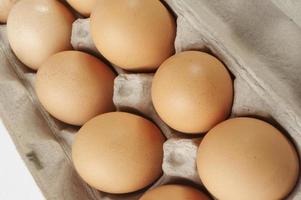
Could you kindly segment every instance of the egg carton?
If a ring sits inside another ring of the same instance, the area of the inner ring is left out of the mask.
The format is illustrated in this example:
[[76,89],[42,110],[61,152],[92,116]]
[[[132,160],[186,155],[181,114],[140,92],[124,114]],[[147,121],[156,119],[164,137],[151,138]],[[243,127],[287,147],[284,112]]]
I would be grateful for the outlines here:
[[[166,4],[177,18],[177,34],[175,42],[176,53],[187,50],[197,50],[209,52],[223,61],[233,75],[235,91],[231,117],[242,116],[251,116],[263,119],[277,127],[290,138],[300,153],[301,143],[301,55],[301,3],[293,0],[255,0],[251,1],[243,0],[231,0],[227,1],[211,0],[165,0]],[[17,147],[19,152],[45,196],[48,200],[82,200],[86,199],[97,200],[136,200],[147,190],[166,183],[180,183],[191,184],[202,189],[202,184],[196,172],[196,154],[201,138],[184,135],[169,128],[158,116],[153,108],[150,96],[150,90],[153,74],[138,74],[128,73],[115,66],[116,70],[119,74],[115,80],[113,101],[119,110],[135,113],[146,117],[152,120],[157,124],[168,139],[164,145],[163,176],[151,186],[143,190],[130,194],[114,195],[101,192],[90,187],[80,179],[73,167],[70,154],[73,137],[79,128],[67,125],[52,118],[41,106],[34,91],[34,85],[35,73],[19,62],[9,47],[6,34],[6,25],[0,25],[0,115]],[[101,57],[94,45],[89,32],[89,19],[80,19],[74,22],[71,42],[75,49],[86,51]],[[293,192],[289,195],[288,200],[301,200],[301,186],[299,182]]]

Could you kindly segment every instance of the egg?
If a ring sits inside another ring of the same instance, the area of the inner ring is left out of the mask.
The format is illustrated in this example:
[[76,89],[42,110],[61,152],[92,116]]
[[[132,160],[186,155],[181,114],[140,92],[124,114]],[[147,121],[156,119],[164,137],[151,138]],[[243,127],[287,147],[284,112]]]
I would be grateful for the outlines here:
[[197,164],[198,172],[202,181],[205,186],[217,199],[228,200],[271,200],[282,199],[288,195],[292,190],[298,179],[299,169],[299,162],[297,153],[291,142],[279,131],[271,125],[263,121],[250,118],[234,118],[221,123],[212,129],[204,138],[199,147],[197,159]]
[[81,125],[97,115],[115,110],[112,99],[113,93],[113,87],[115,75],[111,69],[98,59],[88,54],[77,51],[65,51],[56,54],[48,58],[39,69],[37,74],[35,86],[37,95],[41,103],[50,114],[56,118],[66,123],[74,125]]
[[13,51],[20,60],[26,65],[34,70],[38,69],[45,60],[50,56],[61,51],[71,49],[71,44],[70,44],[72,24],[74,18],[72,14],[63,4],[58,1],[50,0],[23,0],[16,3],[10,13],[7,22],[7,30],[9,43]]
[[6,23],[8,15],[10,11],[13,6],[18,0],[0,0],[0,23]]
[[210,198],[206,195],[200,191],[192,187],[183,185],[163,185],[165,186],[160,186],[145,193],[139,200],[210,200]]
[[90,185],[99,190],[110,193],[129,193],[143,188],[150,184],[160,177],[162,173],[161,167],[163,158],[163,144],[165,139],[160,130],[150,121],[139,116],[128,113],[120,112],[113,112],[100,115],[87,122],[79,131],[76,135],[74,143],[72,147],[72,157],[75,168],[81,177]]
[[92,37],[97,48],[110,62],[126,70],[137,71],[151,71],[157,68],[162,62],[173,54],[174,50],[174,42],[176,31],[175,21],[173,17],[160,1],[156,0],[99,0],[91,15],[91,31]]
[[224,120],[229,114],[231,109],[233,96],[233,85],[230,75],[224,65],[216,58],[206,53],[195,51],[187,51],[175,55],[166,60],[157,71],[154,77],[151,90],[152,99],[155,109],[163,121],[168,124],[172,128],[181,132],[192,134],[197,133],[204,133],[218,123]]
[[97,1],[98,0],[67,0],[68,3],[77,11],[82,15],[86,17],[90,16],[92,9],[94,8]]

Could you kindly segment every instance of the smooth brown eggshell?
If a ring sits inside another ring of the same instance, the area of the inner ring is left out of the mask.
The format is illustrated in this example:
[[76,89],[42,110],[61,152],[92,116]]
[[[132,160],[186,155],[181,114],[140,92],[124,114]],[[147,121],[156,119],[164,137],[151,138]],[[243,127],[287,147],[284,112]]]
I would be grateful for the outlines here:
[[18,0],[0,0],[0,23],[6,23],[7,19],[8,16],[10,11],[13,6]]
[[8,39],[12,49],[16,55],[24,64],[33,69],[38,69],[45,60],[50,56],[61,51],[71,49],[71,44],[70,44],[72,25],[74,18],[72,14],[63,4],[58,1],[52,0],[22,0],[15,4],[10,13],[8,18],[7,25]]
[[36,78],[36,93],[41,103],[48,112],[56,118],[69,124],[76,125],[81,125],[97,115],[107,112],[113,111],[114,107],[112,99],[113,93],[113,87],[115,75],[111,69],[98,59],[88,54],[77,51],[65,51],[56,54],[47,59],[38,71]]
[[186,133],[202,133],[207,131],[215,125],[225,119],[229,114],[231,109],[233,96],[233,87],[230,75],[224,65],[216,58],[206,53],[195,51],[187,51],[175,55],[166,60],[157,71],[153,80],[151,93],[153,102],[155,109],[164,122],[174,129]]
[[72,149],[72,155],[74,166],[81,177],[89,184],[99,190],[110,193],[129,193],[143,188],[150,184],[160,177],[162,171],[161,167],[163,158],[163,144],[165,139],[158,128],[151,122],[139,116],[127,113],[119,112],[113,112],[100,115],[87,122],[79,131],[76,136]]
[[210,200],[210,198],[202,192],[194,188],[189,186],[179,185],[163,185],[165,186],[160,186],[156,188],[145,193],[139,200]]
[[284,135],[271,125],[263,121],[250,118],[234,118],[221,123],[208,132],[202,141],[199,147],[197,159],[197,166],[200,177],[205,186],[217,199],[228,200],[274,200],[283,199],[292,190],[298,179],[299,169],[299,165],[298,156],[292,144]]
[[82,15],[86,17],[90,16],[91,12],[95,6],[97,1],[98,0],[67,0],[68,3],[77,11]]
[[99,0],[91,15],[91,29],[92,37],[98,50],[111,62],[126,70],[139,71],[150,71],[155,69],[166,59],[174,53],[174,42],[176,31],[175,21],[173,17],[160,1],[154,0]]

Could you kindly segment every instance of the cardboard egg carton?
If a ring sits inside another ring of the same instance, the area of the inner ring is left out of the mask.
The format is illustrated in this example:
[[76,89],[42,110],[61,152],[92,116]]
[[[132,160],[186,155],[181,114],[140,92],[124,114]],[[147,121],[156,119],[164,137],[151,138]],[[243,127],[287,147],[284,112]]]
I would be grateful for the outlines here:
[[[235,94],[231,117],[240,116],[254,116],[265,120],[276,126],[291,139],[299,151],[301,147],[301,13],[301,3],[291,0],[220,1],[216,0],[165,0],[167,4],[177,18],[177,36],[175,42],[176,53],[187,50],[199,50],[211,53],[223,61],[233,75]],[[0,115],[10,134],[19,152],[45,196],[48,200],[85,200],[137,200],[146,190],[166,183],[183,182],[201,187],[201,182],[197,174],[195,160],[197,148],[201,138],[192,138],[170,129],[158,116],[153,108],[150,96],[150,90],[153,74],[135,74],[127,73],[114,66],[119,75],[115,80],[113,101],[119,110],[136,113],[153,120],[161,129],[168,139],[164,145],[163,176],[153,185],[141,191],[131,194],[115,195],[103,193],[92,188],[82,181],[74,170],[71,159],[71,144],[78,127],[71,126],[58,121],[51,117],[42,107],[36,97],[34,90],[35,73],[19,62],[12,52],[7,41],[6,26],[1,24],[0,29]],[[75,49],[86,51],[100,56],[95,47],[89,33],[89,19],[79,19],[74,24],[72,38],[72,43]],[[301,184],[299,183],[287,199],[292,200],[301,200]]]

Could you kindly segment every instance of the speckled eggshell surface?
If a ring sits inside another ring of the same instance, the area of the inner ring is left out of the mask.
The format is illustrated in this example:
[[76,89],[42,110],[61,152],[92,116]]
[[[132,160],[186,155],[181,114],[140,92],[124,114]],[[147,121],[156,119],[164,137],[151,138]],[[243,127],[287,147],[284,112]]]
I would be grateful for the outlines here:
[[163,144],[165,139],[160,130],[150,121],[139,116],[128,113],[120,112],[113,112],[100,115],[87,122],[79,131],[76,135],[74,143],[72,147],[72,154],[73,162],[78,173],[88,184],[101,191],[111,193],[129,193],[144,188],[159,178],[162,173],[161,167],[163,158]]
[[204,138],[199,146],[197,162],[197,166],[200,177],[203,183],[210,193],[218,199],[225,200],[275,200],[284,199],[293,188],[298,179],[299,169],[299,160],[295,149],[291,142],[279,131],[269,124],[263,121],[251,118],[234,118],[221,123],[212,129]]
[[77,11],[82,15],[86,17],[90,16],[91,12],[94,8],[96,4],[97,0],[67,0],[68,3]]
[[156,0],[99,0],[91,15],[91,29],[92,37],[98,50],[111,62],[124,69],[134,71],[150,71],[156,69],[166,59],[174,53],[174,42],[176,31],[176,26],[174,18],[160,1]]
[[77,51],[66,51],[55,54],[46,60],[38,71],[35,85],[37,96],[44,107],[51,115],[60,120],[69,124],[76,125],[82,125],[89,120],[97,115],[115,110],[112,99],[113,93],[113,87],[115,75],[111,69],[97,58],[85,53]]
[[8,16],[10,11],[13,6],[18,0],[0,0],[0,23],[6,23],[7,19]]
[[172,128],[185,133],[203,133],[207,131],[215,125],[226,118],[229,114],[232,106],[233,94],[233,86],[231,78],[225,66],[216,58],[206,53],[195,51],[186,51],[175,55],[166,60],[159,68],[156,73],[153,80],[151,94],[152,92],[152,99],[155,109],[163,121],[168,124]]
[[163,185],[149,191],[144,194],[139,200],[210,200],[210,198],[202,192],[192,187],[183,185]]
[[16,55],[24,64],[33,69],[37,70],[46,59],[50,56],[61,51],[71,49],[71,44],[70,44],[72,24],[74,17],[70,11],[61,3],[59,1],[51,0],[23,0],[16,3],[10,13],[7,22],[7,31],[9,43],[13,51]]

